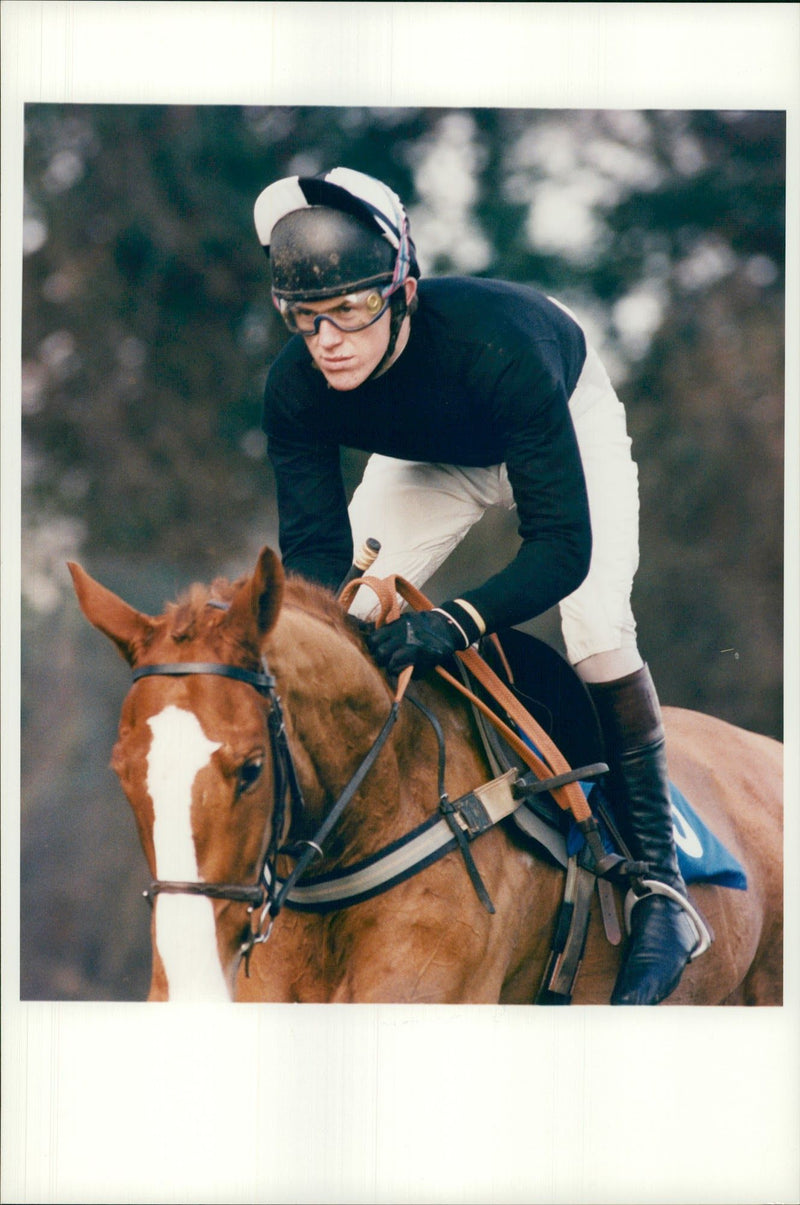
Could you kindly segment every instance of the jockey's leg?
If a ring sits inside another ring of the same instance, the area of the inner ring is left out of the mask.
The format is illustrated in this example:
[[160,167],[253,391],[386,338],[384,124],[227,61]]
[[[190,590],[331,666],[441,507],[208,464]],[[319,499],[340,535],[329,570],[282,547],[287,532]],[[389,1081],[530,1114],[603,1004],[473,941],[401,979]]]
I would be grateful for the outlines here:
[[[368,573],[378,578],[397,573],[419,589],[444,562],[489,507],[497,505],[512,509],[513,499],[504,465],[480,468],[411,462],[374,454],[370,458],[348,509],[355,548],[370,536],[380,541],[381,550]],[[375,608],[375,595],[363,587],[357,593],[350,607],[350,612],[362,619],[369,619]]]
[[[658,700],[647,665],[614,681],[587,684],[601,722],[611,772],[610,776],[620,827],[634,858],[648,863],[648,877],[664,883],[685,898],[687,893],[677,860],[665,750],[665,737]],[[642,1005],[657,1004],[675,989],[696,945],[697,933],[680,903],[665,895],[652,893],[640,898],[631,912],[631,935],[610,1003]]]
[[[590,571],[581,587],[560,605],[567,655],[586,684],[596,704],[607,747],[611,784],[624,836],[628,838],[634,858],[649,863],[652,876],[685,897],[686,890],[678,868],[660,708],[650,674],[639,653],[630,596],[638,559],[638,474],[631,456],[624,411],[598,359],[591,350],[570,404],[583,463],[592,520],[593,547]],[[644,895],[631,912],[631,935],[611,1001],[615,1004],[657,1004],[674,990],[697,940],[681,904],[663,894]]]

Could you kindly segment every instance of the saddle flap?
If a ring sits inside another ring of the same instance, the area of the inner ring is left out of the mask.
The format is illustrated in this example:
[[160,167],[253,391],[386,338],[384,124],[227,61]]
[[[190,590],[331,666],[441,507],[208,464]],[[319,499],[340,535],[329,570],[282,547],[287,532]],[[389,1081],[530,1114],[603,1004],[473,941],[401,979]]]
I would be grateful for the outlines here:
[[604,760],[604,744],[599,720],[588,690],[572,666],[552,647],[536,637],[515,628],[510,628],[497,633],[496,637],[484,638],[480,646],[481,654],[494,671],[503,679],[571,766],[580,766]]

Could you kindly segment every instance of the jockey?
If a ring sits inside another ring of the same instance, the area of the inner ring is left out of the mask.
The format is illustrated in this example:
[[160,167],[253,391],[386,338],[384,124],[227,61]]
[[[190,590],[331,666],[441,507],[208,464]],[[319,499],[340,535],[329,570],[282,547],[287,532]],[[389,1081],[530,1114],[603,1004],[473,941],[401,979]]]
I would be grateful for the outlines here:
[[[492,577],[428,612],[408,613],[367,638],[376,662],[394,675],[410,664],[417,675],[478,641],[483,634],[524,622],[559,604],[567,656],[595,700],[604,733],[621,826],[635,858],[646,862],[657,889],[639,899],[631,912],[631,936],[612,997],[612,1004],[657,1004],[675,989],[697,941],[682,904],[687,892],[677,863],[660,707],[651,676],[638,650],[630,597],[638,559],[638,484],[622,405],[577,320],[563,306],[528,287],[487,279],[447,277],[422,280],[401,199],[383,183],[352,169],[336,168],[318,177],[290,177],[264,189],[255,205],[256,230],[271,264],[273,300],[293,336],[268,371],[263,421],[276,480],[282,555],[285,567],[336,590],[365,538],[376,537],[382,548],[371,572],[400,574],[418,587],[428,579],[490,505],[516,510],[522,544],[514,559]],[[348,510],[338,454],[343,445],[372,453]],[[361,589],[350,609],[367,619],[375,598]]]

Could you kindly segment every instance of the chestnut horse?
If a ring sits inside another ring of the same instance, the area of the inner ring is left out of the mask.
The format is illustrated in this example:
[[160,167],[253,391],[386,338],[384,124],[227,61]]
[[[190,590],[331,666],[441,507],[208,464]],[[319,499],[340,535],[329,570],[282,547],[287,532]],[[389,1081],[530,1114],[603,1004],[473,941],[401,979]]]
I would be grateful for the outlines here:
[[[469,849],[495,910],[481,903],[458,847],[383,892],[342,907],[314,912],[264,904],[264,881],[284,885],[297,861],[284,850],[297,831],[315,836],[303,845],[303,864],[313,857],[313,878],[364,862],[437,814],[442,783],[449,799],[457,800],[491,778],[468,703],[434,676],[412,686],[418,706],[393,704],[393,689],[365,652],[361,636],[332,594],[284,573],[275,555],[265,547],[250,577],[194,587],[156,619],[139,612],[71,563],[77,597],[87,619],[114,642],[135,673],[124,704],[112,762],[135,814],[151,877],[153,967],[149,998],[299,1002],[534,1003],[547,960],[565,877],[561,868],[531,854],[503,824],[490,827]],[[671,776],[708,826],[740,861],[749,878],[746,892],[709,884],[692,888],[692,900],[715,936],[710,949],[689,965],[669,1004],[779,1004],[782,984],[782,746],[770,739],[695,712],[664,708]],[[572,996],[574,1004],[607,1004],[617,971],[621,947],[608,944],[594,897],[584,956]]]

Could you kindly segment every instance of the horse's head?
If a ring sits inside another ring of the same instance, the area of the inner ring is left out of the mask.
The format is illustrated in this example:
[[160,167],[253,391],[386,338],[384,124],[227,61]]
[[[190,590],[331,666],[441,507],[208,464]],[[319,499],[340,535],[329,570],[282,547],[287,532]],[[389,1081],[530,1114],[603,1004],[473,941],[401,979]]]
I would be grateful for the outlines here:
[[[274,767],[268,731],[269,681],[261,662],[264,641],[277,619],[283,595],[284,574],[274,553],[264,548],[252,575],[232,585],[219,580],[209,589],[198,585],[157,619],[141,613],[90,577],[77,563],[69,566],[80,606],[89,621],[113,641],[134,672],[135,681],[124,703],[112,763],[133,809],[153,880],[176,883],[255,885],[271,833]],[[150,998],[231,998],[242,936],[249,928],[248,899],[165,893],[155,896],[153,914],[153,978]],[[240,678],[209,672],[178,672],[198,663],[242,671]]]

